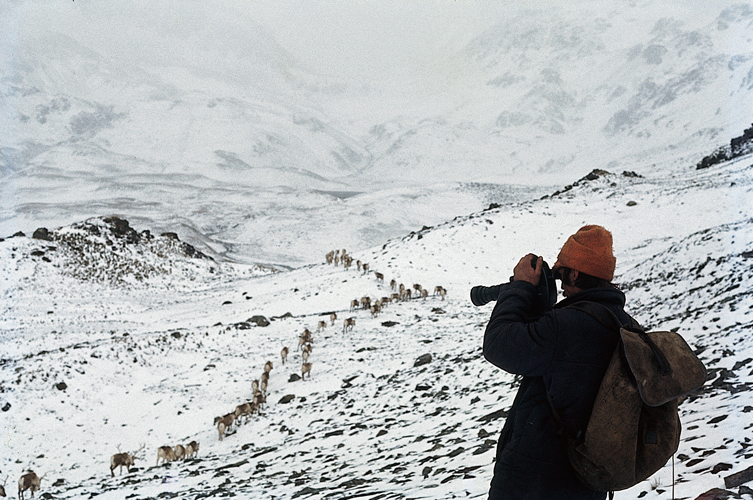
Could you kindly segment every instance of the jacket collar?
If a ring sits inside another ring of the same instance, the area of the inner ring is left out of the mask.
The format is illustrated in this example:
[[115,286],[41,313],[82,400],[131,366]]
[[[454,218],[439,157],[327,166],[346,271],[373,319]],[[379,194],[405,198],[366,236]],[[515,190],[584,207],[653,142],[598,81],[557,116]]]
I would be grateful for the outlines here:
[[588,301],[597,302],[609,306],[614,306],[623,310],[626,300],[624,293],[616,288],[592,288],[580,292],[570,297],[564,299],[553,306],[556,310],[580,301]]

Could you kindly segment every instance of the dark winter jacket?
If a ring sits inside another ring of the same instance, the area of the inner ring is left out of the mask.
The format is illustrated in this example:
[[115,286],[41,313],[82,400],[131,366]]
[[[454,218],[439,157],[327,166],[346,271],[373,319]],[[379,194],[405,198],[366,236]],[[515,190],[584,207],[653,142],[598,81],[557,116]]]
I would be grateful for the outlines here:
[[483,348],[484,357],[494,365],[510,373],[524,376],[500,436],[489,499],[553,500],[604,499],[607,493],[590,490],[580,483],[568,462],[563,439],[556,434],[556,424],[546,396],[546,388],[569,433],[574,434],[586,426],[599,386],[618,341],[618,332],[609,330],[588,314],[565,306],[584,300],[597,302],[611,309],[624,324],[630,320],[624,311],[625,295],[615,288],[601,288],[585,290],[556,304],[554,308],[538,319],[529,319],[536,289],[530,283],[519,281],[503,287],[486,329]]

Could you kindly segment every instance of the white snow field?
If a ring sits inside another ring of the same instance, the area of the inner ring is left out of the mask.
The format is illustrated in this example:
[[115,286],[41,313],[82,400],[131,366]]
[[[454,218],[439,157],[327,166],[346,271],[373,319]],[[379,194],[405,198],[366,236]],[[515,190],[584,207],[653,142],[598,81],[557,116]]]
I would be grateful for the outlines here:
[[[468,297],[472,285],[506,283],[520,257],[531,251],[553,263],[566,238],[584,224],[601,224],[613,232],[617,283],[627,296],[627,311],[648,328],[679,331],[708,368],[708,383],[681,403],[682,441],[676,457],[651,478],[615,498],[670,499],[695,498],[753,465],[753,202],[753,156],[749,153],[699,170],[696,163],[751,127],[753,110],[753,5],[749,2],[564,2],[511,5],[495,2],[432,9],[412,4],[349,4],[349,8],[283,1],[255,6],[233,0],[123,2],[12,0],[0,6],[0,384],[0,480],[14,497],[17,479],[29,468],[43,477],[38,496],[63,499],[239,498],[282,499],[486,498],[498,436],[518,382],[483,359],[480,346],[492,306],[474,307]],[[248,400],[267,360],[272,362],[266,406],[220,439],[214,421]],[[377,315],[349,308],[353,299],[390,297],[390,280],[409,288],[421,284],[429,296],[390,303]],[[199,441],[195,458],[157,465],[157,448]],[[312,332],[311,375],[297,381],[303,362],[297,339],[306,328]],[[117,452],[137,452],[136,467],[109,475],[110,457]],[[343,249],[370,270],[325,263],[326,252]],[[751,482],[726,488],[742,498],[753,498]],[[284,345],[291,350],[285,365],[279,354]]]

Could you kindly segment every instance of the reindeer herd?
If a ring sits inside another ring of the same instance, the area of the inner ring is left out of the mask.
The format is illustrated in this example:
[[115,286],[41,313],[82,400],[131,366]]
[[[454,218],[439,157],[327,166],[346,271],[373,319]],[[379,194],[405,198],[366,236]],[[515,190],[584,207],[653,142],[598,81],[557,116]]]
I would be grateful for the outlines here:
[[[270,374],[273,369],[273,361],[266,361],[260,378],[252,381],[251,386],[252,398],[237,405],[233,411],[215,418],[214,421],[220,442],[235,427],[247,422],[255,414],[261,415],[266,403],[267,390]],[[368,295],[351,301],[349,311],[365,310],[370,312],[372,318],[376,317],[388,304],[419,298],[427,299],[429,292],[419,284],[413,284],[411,289],[393,279],[389,283],[391,293],[373,301]],[[199,443],[194,440],[185,445],[163,446],[158,448],[156,465],[195,458],[199,449]],[[307,327],[298,337],[298,349],[301,359],[301,379],[305,379],[307,374],[311,377],[312,364],[309,359],[313,349],[313,334]],[[120,476],[124,466],[129,473],[136,460],[143,460],[144,443],[134,452],[119,452],[111,456],[110,465],[111,477],[114,477],[114,470],[118,467]],[[27,470],[18,480],[18,497],[23,500],[25,491],[30,491],[32,498],[39,489],[44,475],[40,478],[33,470]],[[331,251],[325,255],[327,264],[342,265],[347,270],[354,264],[353,259],[344,249]],[[319,320],[315,331],[320,332],[330,326],[334,326],[338,315],[333,311],[329,316],[329,323],[325,320]],[[349,317],[343,320],[343,334],[352,331],[356,324],[356,317]],[[370,273],[369,264],[356,259],[355,263],[359,272],[366,274]],[[282,365],[286,365],[291,350],[285,345],[280,352]],[[441,286],[436,286],[432,295],[445,298],[447,291]],[[374,271],[374,276],[378,284],[383,285],[385,279],[382,273]],[[5,488],[8,476],[0,487],[0,497],[6,497]]]
[[[428,298],[429,292],[420,284],[413,284],[412,289],[406,288],[404,284],[398,284],[394,278],[390,282],[391,294],[374,300],[367,296],[352,300],[348,311],[368,310],[374,319],[387,305],[396,302],[410,300],[414,298]],[[337,265],[342,262],[345,269],[349,268],[353,261],[344,249],[330,251],[325,256],[326,263]],[[343,326],[343,333],[350,331],[355,325],[355,317],[344,319]],[[369,265],[357,259],[356,263],[359,272],[369,274]],[[440,296],[443,301],[447,292],[445,288],[439,285],[434,288],[434,296]],[[378,284],[384,284],[384,273],[374,271],[374,276]]]
[[[273,369],[273,365],[272,361],[266,361],[264,365],[263,371],[259,379],[254,379],[251,384],[251,388],[252,398],[236,406],[234,410],[224,415],[215,417],[214,422],[217,428],[219,439],[221,442],[225,435],[232,430],[234,426],[237,427],[246,422],[255,414],[261,415],[261,413],[266,404],[267,389],[269,381],[270,373]],[[285,347],[282,352],[283,362],[287,356],[287,348]]]
[[[167,446],[163,446],[158,449],[157,460],[156,465],[159,465],[161,459],[163,464],[166,463],[178,460],[184,460],[195,457],[198,452],[199,444],[196,440],[189,442],[186,446],[179,444],[174,447]],[[111,474],[114,467],[115,460],[120,454],[113,456],[111,463]],[[131,457],[127,454],[123,454],[121,455],[126,455],[125,460]],[[131,459],[131,466],[133,465],[132,457]]]

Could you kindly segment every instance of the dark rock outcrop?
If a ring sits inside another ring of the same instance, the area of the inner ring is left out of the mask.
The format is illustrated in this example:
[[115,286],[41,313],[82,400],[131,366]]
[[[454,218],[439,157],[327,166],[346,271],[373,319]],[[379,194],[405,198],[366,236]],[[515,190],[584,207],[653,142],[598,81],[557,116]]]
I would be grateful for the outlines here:
[[247,320],[249,323],[253,323],[260,327],[264,327],[269,326],[270,323],[268,319],[263,316],[259,315],[256,315]]
[[742,136],[731,139],[730,144],[718,148],[712,153],[701,160],[696,166],[696,170],[704,169],[717,164],[722,163],[746,154],[753,153],[753,123],[751,128],[745,130]]
[[142,237],[132,228],[127,220],[113,216],[102,219],[104,222],[111,226],[113,234],[118,238],[123,238],[128,243],[138,243]]
[[432,358],[431,354],[427,353],[420,356],[419,356],[414,363],[414,367],[422,366],[431,362]]
[[50,233],[47,228],[41,227],[36,230],[35,231],[32,236],[33,239],[38,239],[48,241],[52,241],[52,237]]

